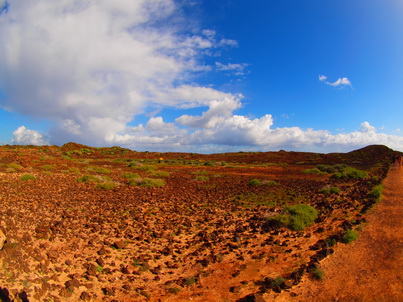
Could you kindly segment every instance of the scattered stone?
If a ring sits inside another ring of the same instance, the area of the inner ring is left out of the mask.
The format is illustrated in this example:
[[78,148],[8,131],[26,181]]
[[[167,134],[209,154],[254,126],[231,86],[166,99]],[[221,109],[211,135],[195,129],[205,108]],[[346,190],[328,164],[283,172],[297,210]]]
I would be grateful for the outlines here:
[[266,302],[266,301],[261,294],[257,293],[253,294],[251,294],[241,299],[237,300],[237,302]]
[[124,249],[126,245],[125,245],[124,241],[116,241],[113,246],[118,249]]
[[6,241],[6,237],[2,230],[0,228],[0,250],[2,249]]
[[87,301],[91,301],[91,296],[90,294],[86,292],[82,292],[80,296],[80,300]]

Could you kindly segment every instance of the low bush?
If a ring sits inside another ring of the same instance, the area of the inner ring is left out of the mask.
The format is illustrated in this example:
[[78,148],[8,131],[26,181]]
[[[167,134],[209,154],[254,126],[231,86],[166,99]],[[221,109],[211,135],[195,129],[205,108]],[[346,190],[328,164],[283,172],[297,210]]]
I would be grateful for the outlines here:
[[143,182],[143,178],[139,177],[133,177],[128,179],[128,184],[131,186],[138,186]]
[[131,178],[140,178],[140,177],[137,173],[127,172],[125,173],[124,174],[123,172],[122,177],[130,179]]
[[263,182],[262,180],[262,185],[272,186],[276,186],[279,184],[275,181],[271,180],[264,180]]
[[368,175],[365,171],[360,170],[350,167],[346,167],[343,171],[339,172],[337,172],[331,176],[333,177],[331,178],[338,179],[351,179],[360,180],[365,178],[369,176]]
[[382,197],[383,190],[384,188],[382,184],[381,184],[374,186],[372,190],[369,192],[368,196],[374,198],[378,201],[381,201]]
[[283,214],[274,216],[269,218],[268,221],[269,226],[274,227],[287,227],[292,230],[298,231],[303,230],[308,226],[312,224],[318,216],[318,212],[314,207],[304,204],[300,204],[298,205],[292,206],[285,208]]
[[358,233],[355,231],[351,229],[346,230],[346,231],[342,237],[343,242],[347,244],[352,242],[356,240],[358,237]]
[[203,175],[197,175],[195,178],[195,180],[200,181],[208,181],[211,179],[207,176]]
[[329,195],[330,194],[340,194],[341,190],[337,187],[334,187],[326,186],[320,190],[319,191],[320,193]]
[[150,176],[157,177],[163,177],[165,178],[170,176],[170,173],[166,171],[160,171],[156,170],[158,171],[152,171],[150,172]]
[[20,170],[22,167],[21,165],[15,163],[11,163],[7,165],[8,168],[16,170]]
[[101,183],[105,181],[109,181],[112,180],[108,177],[104,176],[105,177],[90,175],[85,175],[83,176],[78,178],[77,181],[77,182],[86,183]]
[[128,184],[132,186],[136,186],[147,187],[147,188],[152,187],[156,188],[157,187],[162,187],[166,185],[166,184],[165,180],[161,179],[145,178],[132,178],[128,180]]
[[86,168],[86,171],[91,173],[106,174],[110,174],[111,172],[110,170],[102,167],[92,166]]
[[41,169],[46,171],[50,171],[55,169],[56,168],[52,165],[45,165],[41,166]]
[[325,165],[321,164],[316,166],[318,170],[322,171],[320,172],[326,172],[324,173],[330,174],[338,172],[342,172],[346,167],[347,169],[347,165],[343,164],[338,164],[330,166],[331,165]]
[[116,183],[112,182],[104,182],[100,183],[97,183],[96,187],[104,190],[110,190],[116,187]]
[[258,179],[253,179],[249,181],[248,184],[252,186],[260,186],[262,183],[262,181]]
[[128,165],[128,167],[139,170],[146,171],[150,171],[157,170],[157,166],[151,165],[143,165],[142,163],[136,162],[130,162]]
[[319,280],[323,280],[325,276],[325,275],[324,271],[320,268],[318,267],[314,267],[316,268],[312,269],[311,274],[314,279]]
[[321,171],[320,170],[316,168],[311,168],[313,169],[306,169],[302,171],[303,173],[308,174],[326,175],[329,173]]
[[37,178],[34,176],[29,174],[25,174],[21,176],[20,179],[25,181],[28,180],[34,180]]
[[144,178],[142,184],[141,182],[141,186],[146,187],[162,187],[166,185],[166,182],[162,179]]

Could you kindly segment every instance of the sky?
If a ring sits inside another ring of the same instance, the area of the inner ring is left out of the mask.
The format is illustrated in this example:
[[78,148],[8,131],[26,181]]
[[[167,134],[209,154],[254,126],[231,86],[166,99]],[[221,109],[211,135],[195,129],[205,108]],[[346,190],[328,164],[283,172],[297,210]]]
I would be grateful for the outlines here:
[[0,144],[62,145],[71,141],[91,146],[120,146],[139,151],[214,153],[244,151],[276,151],[347,152],[373,144],[381,144],[403,152],[403,0],[308,0],[113,0],[0,0]]

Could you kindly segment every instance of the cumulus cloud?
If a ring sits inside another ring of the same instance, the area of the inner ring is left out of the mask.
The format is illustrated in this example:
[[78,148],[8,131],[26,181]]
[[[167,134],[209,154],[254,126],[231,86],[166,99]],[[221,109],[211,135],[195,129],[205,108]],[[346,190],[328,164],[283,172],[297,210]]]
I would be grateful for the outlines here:
[[[190,81],[192,72],[209,69],[198,64],[198,58],[208,50],[236,46],[236,41],[217,38],[213,30],[201,30],[199,34],[184,34],[178,16],[177,3],[172,0],[145,0],[127,1],[123,0],[73,1],[28,0],[23,2],[10,0],[7,9],[3,8],[0,17],[0,54],[0,87],[7,97],[0,105],[8,110],[55,121],[55,126],[50,132],[51,143],[62,143],[69,139],[96,145],[104,144],[107,138],[126,131],[127,125],[150,106],[167,106],[186,108],[208,104],[226,99],[229,95],[214,89],[185,83]],[[157,26],[164,21],[164,27]]]
[[48,142],[40,132],[33,130],[26,129],[26,127],[21,125],[18,129],[13,132],[13,135],[12,144],[21,145],[37,145],[39,146],[44,145],[48,145],[49,143]]
[[331,82],[327,81],[327,76],[323,75],[319,75],[319,81],[320,81],[328,85],[335,87],[340,87],[351,86],[351,83],[349,79],[345,77],[337,79],[335,82]]

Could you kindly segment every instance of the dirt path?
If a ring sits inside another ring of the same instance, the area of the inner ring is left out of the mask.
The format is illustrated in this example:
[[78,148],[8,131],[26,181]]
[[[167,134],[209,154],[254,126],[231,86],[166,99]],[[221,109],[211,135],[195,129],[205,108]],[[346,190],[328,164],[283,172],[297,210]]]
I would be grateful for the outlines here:
[[336,248],[335,254],[322,261],[322,268],[326,274],[324,281],[314,281],[305,276],[301,283],[290,291],[271,297],[276,301],[373,301],[403,301],[403,208],[403,169],[392,168],[384,182],[385,187],[383,200],[370,211],[367,218],[368,222],[359,233],[359,238],[349,245],[339,244]]

